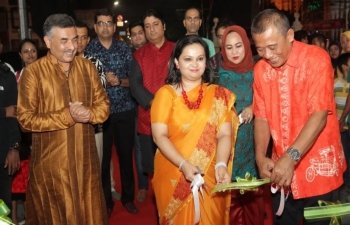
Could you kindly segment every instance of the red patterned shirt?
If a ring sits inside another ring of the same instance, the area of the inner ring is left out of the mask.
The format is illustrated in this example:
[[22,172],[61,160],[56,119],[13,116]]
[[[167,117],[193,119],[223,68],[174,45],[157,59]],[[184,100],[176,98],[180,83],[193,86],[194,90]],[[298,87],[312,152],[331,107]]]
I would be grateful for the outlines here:
[[294,41],[292,49],[288,60],[281,68],[274,68],[265,60],[260,60],[256,65],[254,69],[254,92],[253,103],[254,115],[258,118],[266,118],[269,126],[272,138],[274,143],[272,159],[276,161],[282,156],[295,140],[306,123],[312,113],[323,110],[328,110],[327,124],[311,148],[296,166],[291,186],[293,197],[296,199],[320,195],[327,193],[339,187],[343,182],[343,172],[346,168],[346,164],[340,139],[340,135],[333,93],[333,84],[334,80],[333,71],[329,55],[321,48]]

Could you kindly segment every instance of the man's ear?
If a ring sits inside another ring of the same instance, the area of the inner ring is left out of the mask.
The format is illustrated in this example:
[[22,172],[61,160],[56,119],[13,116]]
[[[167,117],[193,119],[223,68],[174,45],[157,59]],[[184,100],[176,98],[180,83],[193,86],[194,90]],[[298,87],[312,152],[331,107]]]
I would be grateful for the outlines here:
[[163,25],[164,28],[164,32],[166,29],[166,24],[164,22],[164,27]]
[[293,42],[294,40],[294,30],[290,28],[287,32],[287,38],[288,42]]
[[91,42],[90,41],[90,36],[88,36],[87,39],[87,43]]
[[44,41],[48,49],[50,49],[51,43],[51,41],[49,37],[48,36],[44,36]]

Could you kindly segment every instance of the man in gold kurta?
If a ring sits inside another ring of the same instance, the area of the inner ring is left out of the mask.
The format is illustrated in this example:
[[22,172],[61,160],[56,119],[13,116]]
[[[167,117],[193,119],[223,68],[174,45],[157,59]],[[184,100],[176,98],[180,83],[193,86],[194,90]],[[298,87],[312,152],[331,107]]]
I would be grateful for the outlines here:
[[27,193],[26,210],[26,225],[108,225],[108,220],[101,182],[99,160],[96,148],[93,124],[103,123],[109,116],[109,100],[102,86],[97,70],[90,61],[81,57],[75,57],[77,46],[77,35],[73,19],[67,15],[61,14],[56,14],[48,17],[44,24],[44,40],[49,50],[48,54],[26,68],[22,76],[19,86],[18,111],[18,121],[24,130],[32,132],[32,147],[30,173]]

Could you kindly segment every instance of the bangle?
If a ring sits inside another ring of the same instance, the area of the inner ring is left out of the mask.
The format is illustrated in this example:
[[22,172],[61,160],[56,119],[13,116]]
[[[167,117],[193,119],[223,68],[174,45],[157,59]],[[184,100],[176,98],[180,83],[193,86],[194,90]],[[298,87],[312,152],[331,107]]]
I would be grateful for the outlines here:
[[217,167],[224,166],[226,168],[227,168],[227,164],[224,162],[218,162],[217,164],[216,162],[215,169],[215,170],[219,168]]
[[182,173],[182,168],[183,164],[187,161],[187,159],[183,159],[185,160],[182,160],[178,168],[179,168],[179,169]]

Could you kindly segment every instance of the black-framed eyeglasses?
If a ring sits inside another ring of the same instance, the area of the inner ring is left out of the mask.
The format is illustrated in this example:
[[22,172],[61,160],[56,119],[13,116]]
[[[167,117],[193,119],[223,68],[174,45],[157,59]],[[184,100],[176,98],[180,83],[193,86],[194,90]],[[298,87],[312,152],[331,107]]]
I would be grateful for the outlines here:
[[114,23],[113,21],[108,21],[106,22],[102,21],[98,21],[96,24],[100,27],[105,27],[103,26],[111,27],[115,24]]

